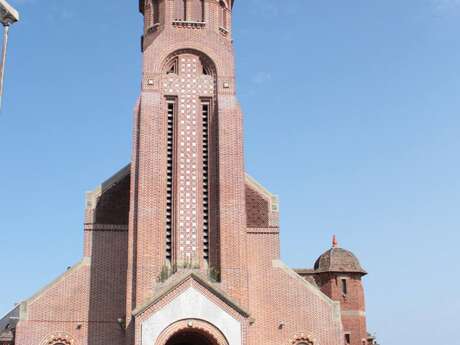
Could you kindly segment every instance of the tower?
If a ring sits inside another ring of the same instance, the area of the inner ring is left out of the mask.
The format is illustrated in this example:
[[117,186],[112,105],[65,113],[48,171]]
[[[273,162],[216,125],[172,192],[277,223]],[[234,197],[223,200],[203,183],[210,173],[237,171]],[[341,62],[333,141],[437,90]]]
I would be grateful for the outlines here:
[[245,262],[246,250],[245,183],[242,140],[242,116],[235,94],[234,59],[231,35],[232,3],[227,1],[181,0],[141,0],[140,9],[144,16],[142,89],[135,112],[131,174],[131,188],[127,301],[128,324],[131,312],[153,295],[158,281],[185,270],[193,270],[205,275],[212,273],[229,295],[243,305],[247,304],[247,274]]
[[364,290],[361,278],[368,273],[361,266],[355,255],[349,251],[339,247],[336,237],[334,236],[331,248],[319,257],[314,266],[315,279],[322,292],[329,296],[332,300],[340,302],[341,308],[341,314],[344,331],[344,341],[345,345],[367,345],[369,342],[366,324],[366,320]]

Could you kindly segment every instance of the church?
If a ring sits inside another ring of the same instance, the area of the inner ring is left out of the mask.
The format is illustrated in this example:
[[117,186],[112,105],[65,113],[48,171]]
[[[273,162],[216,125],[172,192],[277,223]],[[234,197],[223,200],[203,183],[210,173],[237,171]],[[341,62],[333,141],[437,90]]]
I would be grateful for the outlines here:
[[367,345],[375,343],[367,331],[362,278],[367,274],[353,253],[339,247],[335,237],[330,248],[320,256],[312,268],[291,270],[280,257],[279,199],[244,171],[243,116],[236,95],[234,52],[232,40],[232,12],[235,0],[140,0],[139,7],[144,19],[144,33],[142,39],[143,66],[140,95],[136,103],[133,118],[132,161],[86,196],[83,257],[79,263],[0,319],[0,345]]

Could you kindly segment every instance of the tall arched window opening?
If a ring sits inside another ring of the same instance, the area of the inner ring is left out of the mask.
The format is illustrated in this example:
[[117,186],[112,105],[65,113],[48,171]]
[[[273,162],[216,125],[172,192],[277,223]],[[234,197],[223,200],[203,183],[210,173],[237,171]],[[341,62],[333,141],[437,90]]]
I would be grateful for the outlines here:
[[226,30],[228,30],[228,14],[227,7],[224,1],[221,0],[219,6],[219,23],[220,27]]
[[160,22],[160,11],[159,0],[152,0],[152,21],[153,25],[161,23]]
[[179,21],[183,21],[187,20],[187,6],[188,0],[176,0],[175,3],[175,12],[176,12],[175,16],[175,20]]
[[192,11],[191,9],[192,16],[192,20],[198,22],[204,22],[205,20],[205,1],[203,0],[192,0]]
[[205,22],[206,19],[205,14],[205,0],[200,0],[201,12],[201,16],[202,20],[200,21]]

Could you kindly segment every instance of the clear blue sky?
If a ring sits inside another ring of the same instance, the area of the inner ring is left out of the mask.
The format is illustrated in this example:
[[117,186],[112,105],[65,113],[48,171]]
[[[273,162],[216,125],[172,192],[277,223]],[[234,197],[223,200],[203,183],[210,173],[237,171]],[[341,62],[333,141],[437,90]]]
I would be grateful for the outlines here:
[[[311,267],[315,259],[330,246],[331,235],[336,232],[342,246],[355,252],[370,273],[366,279],[369,330],[377,333],[382,345],[397,345],[409,341],[420,345],[458,343],[460,272],[460,179],[460,0],[383,0],[377,1],[239,0],[235,6],[234,25],[239,97],[245,112],[246,170],[281,198],[283,259],[293,267]],[[127,163],[130,158],[132,111],[140,86],[140,51],[141,17],[137,11],[138,0],[10,0],[21,12],[23,21],[12,28],[6,79],[5,103],[0,119],[1,180],[0,215],[1,242],[0,249],[0,313],[6,312],[14,303],[26,298],[78,260],[82,252],[84,194]]]

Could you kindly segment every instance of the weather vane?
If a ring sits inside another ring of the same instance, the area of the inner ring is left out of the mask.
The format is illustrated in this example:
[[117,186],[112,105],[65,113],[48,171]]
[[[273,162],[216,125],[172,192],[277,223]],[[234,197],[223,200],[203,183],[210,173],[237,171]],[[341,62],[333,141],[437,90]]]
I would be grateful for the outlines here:
[[0,21],[4,28],[3,42],[0,71],[0,111],[2,106],[3,93],[4,83],[4,75],[7,49],[8,41],[9,27],[15,22],[19,21],[19,15],[18,11],[13,8],[9,3],[4,0],[0,0]]

